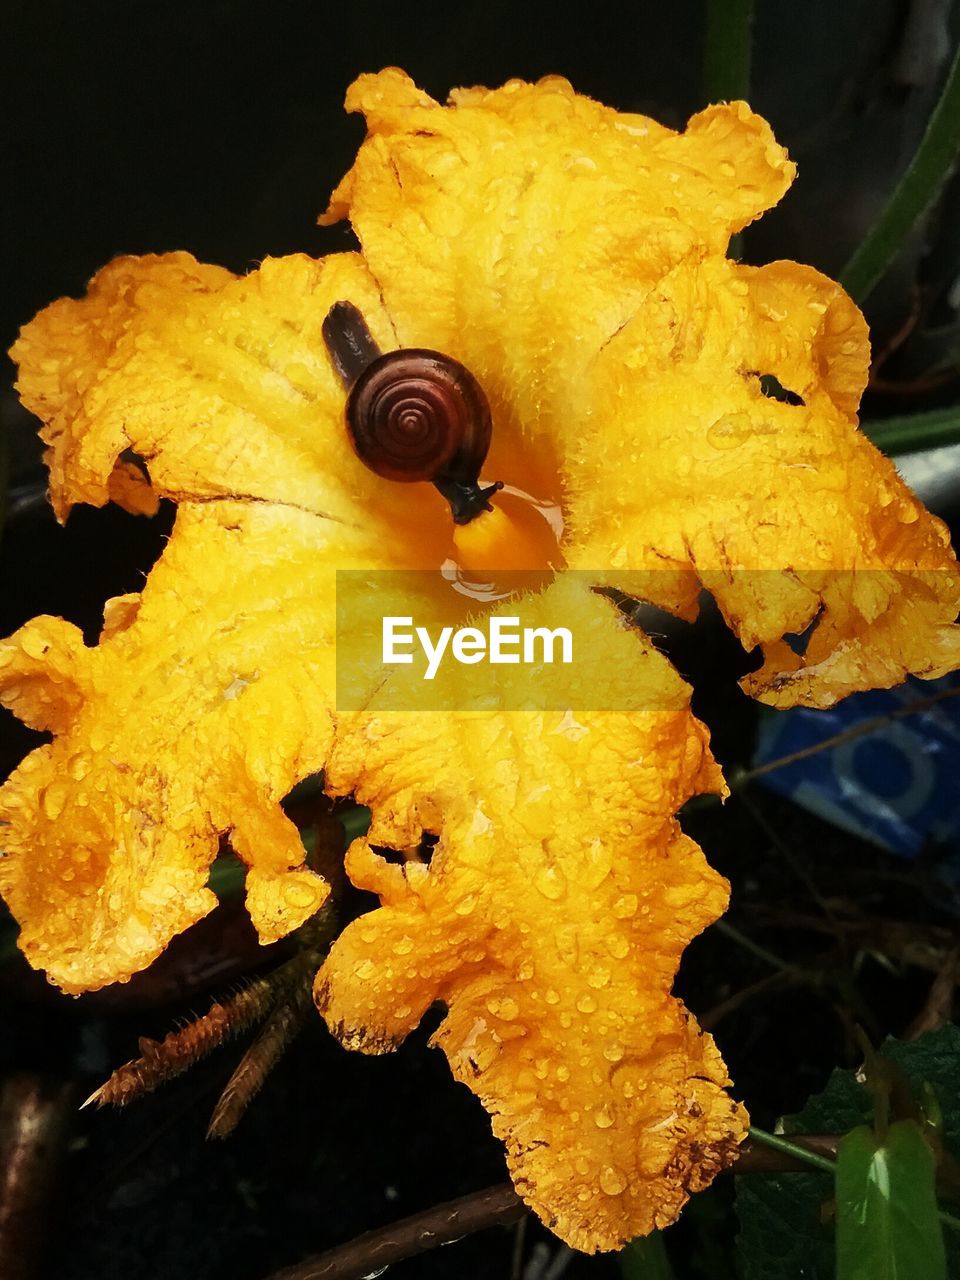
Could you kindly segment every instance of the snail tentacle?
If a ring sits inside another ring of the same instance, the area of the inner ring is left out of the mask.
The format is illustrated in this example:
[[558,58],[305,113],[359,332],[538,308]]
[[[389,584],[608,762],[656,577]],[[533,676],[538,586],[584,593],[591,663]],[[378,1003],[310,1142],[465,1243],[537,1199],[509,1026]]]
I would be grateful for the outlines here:
[[323,322],[322,329],[323,338],[335,369],[345,389],[349,390],[368,366],[381,356],[382,352],[370,332],[362,313],[353,303],[344,300],[334,303]]

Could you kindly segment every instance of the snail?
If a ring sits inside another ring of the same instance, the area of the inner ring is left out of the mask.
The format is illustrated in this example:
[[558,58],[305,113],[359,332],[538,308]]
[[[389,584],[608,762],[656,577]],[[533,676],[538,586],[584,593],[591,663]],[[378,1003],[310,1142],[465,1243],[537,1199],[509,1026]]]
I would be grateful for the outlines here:
[[502,481],[481,488],[478,479],[490,445],[492,426],[489,404],[476,378],[458,360],[431,349],[405,348],[383,354],[370,333],[362,314],[351,302],[339,301],[329,310],[322,327],[324,341],[337,374],[347,390],[346,425],[356,454],[369,469],[388,480],[402,482],[431,481],[450,504],[454,522],[463,526],[491,508],[490,497],[502,487]]

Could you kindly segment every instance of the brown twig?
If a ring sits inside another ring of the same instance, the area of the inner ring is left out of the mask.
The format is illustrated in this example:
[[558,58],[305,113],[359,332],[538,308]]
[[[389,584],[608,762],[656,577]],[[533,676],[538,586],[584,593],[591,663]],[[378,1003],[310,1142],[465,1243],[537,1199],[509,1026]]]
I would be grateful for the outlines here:
[[269,1280],[356,1280],[409,1256],[434,1248],[488,1227],[508,1224],[519,1220],[527,1211],[511,1184],[504,1183],[442,1204],[388,1226],[365,1233],[343,1245],[274,1274]]
[[7,1280],[32,1280],[41,1273],[42,1254],[57,1207],[53,1193],[66,1148],[68,1133],[76,1105],[72,1084],[34,1074],[17,1074],[7,1080],[0,1095],[0,1274]]
[[[447,1202],[384,1227],[370,1231],[336,1248],[273,1274],[268,1280],[357,1280],[405,1258],[448,1243],[480,1230],[517,1221],[528,1211],[510,1183],[503,1183]],[[809,1166],[794,1158],[747,1139],[741,1148],[739,1158],[729,1171],[739,1173],[800,1172],[809,1170]],[[839,1135],[791,1135],[790,1142],[822,1155],[835,1156]]]
[[770,973],[757,981],[733,993],[728,997],[714,1006],[699,1018],[702,1029],[711,1032],[721,1021],[753,998],[776,988],[804,981],[803,974],[787,972]]
[[905,1039],[912,1040],[929,1031],[937,1030],[951,1020],[955,991],[960,973],[960,948],[954,947],[947,953],[932,983],[923,1008],[912,1023],[906,1033]]

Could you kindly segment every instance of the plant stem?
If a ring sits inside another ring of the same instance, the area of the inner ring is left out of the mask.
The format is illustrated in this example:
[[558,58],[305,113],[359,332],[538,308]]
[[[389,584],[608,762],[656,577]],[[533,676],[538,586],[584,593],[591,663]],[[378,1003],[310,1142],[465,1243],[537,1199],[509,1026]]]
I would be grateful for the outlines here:
[[[749,1132],[751,1139],[834,1176],[836,1169],[835,1161],[818,1154],[807,1147],[799,1145],[779,1135],[775,1135],[755,1126],[751,1126]],[[960,1219],[944,1209],[938,1209],[938,1215],[941,1222],[954,1230],[960,1231]]]
[[779,1135],[775,1135],[755,1126],[751,1126],[749,1132],[752,1139],[795,1159],[823,1171],[834,1174],[836,1162],[805,1147],[800,1146]]
[[[702,97],[706,103],[745,99],[749,96],[752,48],[754,0],[707,0],[707,10],[702,80]],[[727,252],[729,258],[738,261],[742,258],[743,236],[741,232],[731,237]]]
[[749,92],[752,48],[753,0],[707,0],[707,11],[703,73],[703,98],[708,103],[748,97]]
[[939,100],[930,117],[925,133],[913,158],[872,227],[841,273],[839,281],[856,302],[862,303],[870,294],[897,255],[918,222],[935,200],[951,170],[960,149],[960,47],[958,47]]
[[861,423],[862,430],[878,448],[889,455],[960,443],[960,405],[921,413],[894,417],[880,421]]

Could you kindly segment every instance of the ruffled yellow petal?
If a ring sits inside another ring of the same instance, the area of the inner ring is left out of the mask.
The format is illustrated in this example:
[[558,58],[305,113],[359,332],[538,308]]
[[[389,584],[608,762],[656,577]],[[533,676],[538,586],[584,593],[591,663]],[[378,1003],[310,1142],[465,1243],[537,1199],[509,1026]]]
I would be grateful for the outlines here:
[[[22,332],[11,353],[20,365],[18,386],[25,404],[45,421],[52,502],[62,519],[75,501],[101,505],[111,498],[140,511],[144,504],[129,493],[139,466],[124,459],[132,453],[148,471],[153,492],[175,500],[228,498],[284,504],[350,525],[371,543],[399,540],[398,563],[416,562],[415,546],[437,538],[442,549],[451,536],[444,502],[428,484],[404,491],[366,470],[348,446],[343,421],[344,395],[324,346],[320,328],[332,303],[347,298],[362,310],[375,337],[388,349],[398,345],[375,284],[358,254],[335,255],[319,262],[300,256],[269,260],[243,279],[176,253],[157,257],[115,259],[95,277],[84,300],[63,299],[46,308]],[[410,531],[410,502],[418,504],[419,528]]]
[[[560,1237],[582,1250],[608,1249],[673,1220],[688,1196],[732,1160],[745,1133],[745,1113],[724,1091],[728,1077],[713,1043],[670,992],[682,949],[726,907],[727,888],[672,815],[690,795],[723,786],[702,728],[689,713],[687,687],[651,645],[618,624],[614,605],[570,581],[563,581],[540,597],[538,625],[552,625],[559,614],[598,619],[591,638],[593,671],[585,677],[582,697],[597,697],[596,681],[619,687],[619,701],[647,701],[649,712],[504,712],[496,715],[390,714],[342,723],[327,779],[372,807],[370,836],[353,844],[346,863],[353,882],[380,895],[382,907],[354,922],[338,939],[317,980],[317,1000],[333,1030],[349,1046],[380,1053],[404,1039],[435,1000],[443,1001],[447,1014],[435,1036],[457,1078],[480,1096],[507,1148],[511,1173],[519,1192]],[[416,859],[424,829],[439,837],[428,866]],[[377,853],[382,845],[408,852],[403,866],[390,863]]]
[[[707,585],[745,646],[763,645],[765,664],[747,687],[768,702],[826,704],[854,689],[897,683],[907,672],[935,676],[960,664],[960,580],[944,526],[924,510],[853,422],[870,356],[864,319],[840,288],[811,269],[791,263],[745,268],[724,258],[728,236],[781,197],[795,171],[766,124],[741,103],[708,108],[679,135],[642,117],[619,114],[574,94],[562,79],[456,93],[442,108],[395,70],[357,80],[346,105],[367,115],[369,134],[327,217],[350,216],[402,341],[425,342],[451,352],[476,372],[491,396],[499,454],[491,454],[489,473],[563,505],[567,530],[561,549],[568,565],[594,571],[629,592],[631,571],[643,571],[643,593],[657,604],[690,617],[700,584]],[[884,588],[838,580],[838,575],[897,574],[883,614],[862,613],[859,602]],[[818,620],[820,643],[799,659],[779,639]],[[803,404],[780,403],[762,392],[761,376],[772,375]],[[423,315],[424,283],[435,304]]]
[[142,595],[108,604],[109,626],[97,647],[86,649],[76,628],[58,619],[38,618],[0,646],[0,698],[31,724],[57,732],[56,740],[30,754],[0,792],[5,857],[0,863],[0,889],[22,928],[20,943],[29,959],[67,991],[77,992],[127,978],[147,965],[173,937],[216,905],[205,880],[223,832],[248,864],[248,908],[264,942],[284,935],[319,908],[329,889],[305,864],[297,829],[282,814],[278,803],[296,781],[321,767],[332,739],[333,657],[329,594],[312,599],[303,582],[331,572],[329,523],[290,508],[226,501],[181,507],[173,534]]

